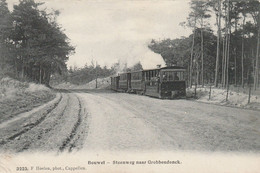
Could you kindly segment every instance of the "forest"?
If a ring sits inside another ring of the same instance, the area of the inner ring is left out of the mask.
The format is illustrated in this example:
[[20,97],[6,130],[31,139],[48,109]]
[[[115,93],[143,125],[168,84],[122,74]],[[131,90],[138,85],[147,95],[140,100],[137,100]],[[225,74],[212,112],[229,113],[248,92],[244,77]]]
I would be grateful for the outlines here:
[[74,52],[74,47],[70,45],[68,37],[64,34],[63,30],[56,20],[60,12],[54,10],[47,12],[48,10],[39,7],[44,3],[37,3],[33,0],[20,0],[18,5],[14,5],[12,13],[9,10],[6,0],[0,0],[0,73],[0,77],[7,76],[18,79],[23,80],[31,81],[49,86],[50,79],[52,74],[59,73],[61,74],[67,71],[66,62],[71,54]]
[[[187,76],[188,86],[197,85],[213,84],[217,87],[218,86],[226,87],[231,84],[235,86],[240,86],[251,85],[256,89],[259,85],[259,76],[260,22],[260,3],[256,0],[246,0],[242,1],[232,0],[210,0],[206,1],[190,1],[190,11],[186,21],[183,21],[180,25],[191,28],[193,32],[190,36],[177,39],[169,39],[157,40],[153,39],[148,46],[153,52],[158,53],[162,56],[167,66],[176,65],[184,66],[187,70]],[[213,25],[211,21],[215,21]]]
[[92,81],[92,80],[96,80],[98,78],[104,78],[112,75],[116,75],[121,72],[127,72],[143,70],[143,68],[140,61],[136,63],[132,66],[130,66],[126,63],[123,63],[119,61],[115,63],[109,68],[106,66],[102,67],[97,63],[99,62],[95,62],[92,60],[90,65],[86,64],[85,65],[85,66],[80,68],[76,66],[72,67],[73,66],[70,66],[67,72],[62,75],[55,73],[52,77],[51,83],[55,85],[60,83],[67,82],[78,85],[85,84]]

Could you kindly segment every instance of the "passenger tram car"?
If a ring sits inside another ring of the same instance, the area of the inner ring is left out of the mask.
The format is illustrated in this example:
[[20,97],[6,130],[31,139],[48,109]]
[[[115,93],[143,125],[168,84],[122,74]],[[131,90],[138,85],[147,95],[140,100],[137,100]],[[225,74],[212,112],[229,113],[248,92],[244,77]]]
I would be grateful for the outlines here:
[[133,72],[121,73],[117,76],[111,77],[111,89],[117,91],[135,93],[141,94],[154,97],[165,99],[170,99],[184,97],[186,96],[186,83],[184,75],[185,68],[177,66],[173,66],[167,67],[146,70]]

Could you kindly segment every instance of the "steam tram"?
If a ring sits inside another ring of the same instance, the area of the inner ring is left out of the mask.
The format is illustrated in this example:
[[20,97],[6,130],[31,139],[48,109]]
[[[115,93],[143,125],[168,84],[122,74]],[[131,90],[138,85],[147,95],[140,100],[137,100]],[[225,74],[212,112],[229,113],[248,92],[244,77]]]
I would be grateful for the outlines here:
[[166,99],[170,99],[182,97],[186,97],[186,84],[184,76],[184,72],[186,71],[183,67],[175,66],[166,67],[155,69],[146,70],[133,72],[121,73],[117,76],[111,78],[111,89],[116,91],[129,92],[141,94],[154,97]]

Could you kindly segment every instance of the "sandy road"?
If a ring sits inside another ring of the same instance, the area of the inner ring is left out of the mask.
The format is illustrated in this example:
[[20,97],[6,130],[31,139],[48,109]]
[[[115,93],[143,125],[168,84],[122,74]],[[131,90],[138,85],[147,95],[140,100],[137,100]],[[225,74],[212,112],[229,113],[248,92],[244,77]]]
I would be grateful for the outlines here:
[[95,92],[86,90],[81,93],[76,94],[82,99],[90,117],[91,117],[88,136],[85,142],[84,149],[95,150],[132,150],[136,151],[147,150],[167,150],[171,151],[176,150],[211,151],[233,151],[260,152],[260,116],[259,111],[253,111],[207,104],[184,100],[163,100],[137,95],[121,93],[116,93],[104,91]]
[[19,115],[15,118],[0,124],[0,150],[17,152],[26,151],[53,151],[58,152],[84,150],[134,151],[152,150],[161,151],[191,151],[223,151],[256,152],[260,152],[260,116],[259,111],[246,110],[234,108],[212,105],[185,100],[163,100],[137,95],[121,93],[116,93],[104,90],[76,90],[69,92],[62,92],[51,102],[39,108],[23,114]]

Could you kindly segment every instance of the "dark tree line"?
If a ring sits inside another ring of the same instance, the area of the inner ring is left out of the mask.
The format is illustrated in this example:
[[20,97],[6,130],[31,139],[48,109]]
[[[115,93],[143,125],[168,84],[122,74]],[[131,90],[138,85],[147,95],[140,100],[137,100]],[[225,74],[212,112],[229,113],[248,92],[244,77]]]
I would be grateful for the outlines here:
[[60,12],[56,11],[48,13],[47,10],[40,10],[40,6],[44,3],[37,3],[33,0],[20,0],[18,5],[14,5],[12,13],[9,11],[7,5],[6,0],[0,0],[0,59],[1,67],[0,71],[2,76],[7,75],[21,79],[25,79],[39,83],[49,85],[51,75],[55,73],[62,73],[67,71],[66,62],[70,54],[74,52],[74,48],[70,45],[68,37],[63,33],[62,29],[57,23],[56,19]]
[[[182,23],[183,26],[192,28],[193,33],[190,36],[172,40],[168,39],[159,41],[152,40],[148,47],[155,52],[161,54],[167,65],[177,64],[186,67],[188,72],[187,79],[190,86],[198,84],[203,86],[204,82],[209,83],[214,83],[217,87],[220,83],[223,87],[227,87],[229,84],[240,85],[244,87],[245,84],[253,84],[254,88],[259,87],[259,65],[260,33],[260,2],[256,0],[245,0],[241,1],[233,0],[217,0],[199,1],[195,0],[190,2],[190,13],[186,20],[188,21]],[[209,19],[215,17],[216,24],[213,29],[209,23]],[[212,30],[214,29],[218,32],[215,34]]]
[[51,78],[54,80],[50,81],[54,84],[56,84],[66,82],[70,82],[70,83],[78,85],[85,84],[98,78],[104,78],[106,77],[118,75],[118,73],[128,72],[135,71],[143,70],[143,68],[140,62],[138,62],[129,68],[126,63],[122,64],[120,62],[114,63],[109,69],[107,66],[101,67],[96,61],[96,64],[93,60],[90,65],[86,65],[82,68],[73,67],[69,67],[68,73],[65,74],[61,76],[59,75],[55,75]]

